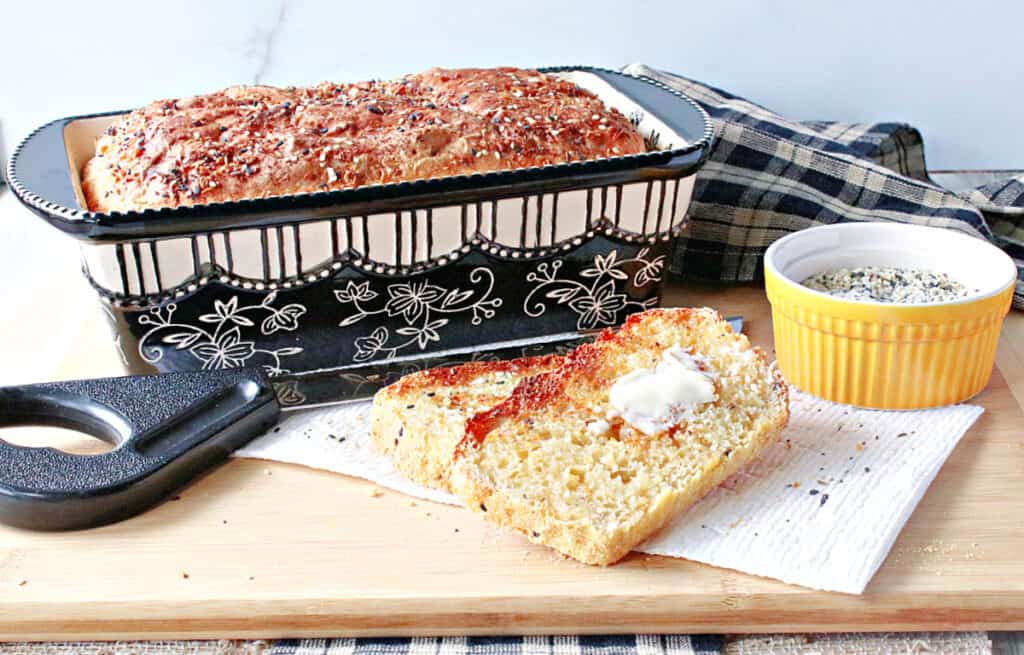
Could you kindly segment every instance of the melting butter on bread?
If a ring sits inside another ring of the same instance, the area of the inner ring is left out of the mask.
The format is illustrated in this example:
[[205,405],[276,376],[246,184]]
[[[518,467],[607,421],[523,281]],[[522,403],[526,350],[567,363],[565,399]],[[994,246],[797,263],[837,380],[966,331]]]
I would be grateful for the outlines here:
[[[521,531],[530,538],[583,562],[602,565],[612,564],[753,459],[779,436],[788,419],[788,396],[785,382],[763,354],[711,309],[655,309],[631,316],[619,330],[606,330],[593,343],[582,345],[564,358],[558,367],[523,379],[508,398],[468,420],[450,472],[450,487],[470,509],[484,514],[489,521]],[[677,384],[671,381],[673,369],[689,378]]]
[[415,482],[444,491],[449,491],[448,479],[456,445],[462,440],[467,419],[498,404],[508,397],[522,378],[553,370],[563,359],[555,354],[502,361],[477,361],[458,366],[436,368],[410,374],[375,394],[371,410],[371,433],[378,450],[390,457],[397,470]]

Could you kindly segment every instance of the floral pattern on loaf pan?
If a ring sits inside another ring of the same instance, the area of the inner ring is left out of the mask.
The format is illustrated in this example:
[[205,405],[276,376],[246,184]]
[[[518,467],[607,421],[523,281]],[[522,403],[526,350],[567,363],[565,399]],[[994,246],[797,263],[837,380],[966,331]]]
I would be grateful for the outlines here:
[[349,265],[305,286],[268,291],[242,288],[217,281],[218,270],[205,272],[214,280],[182,297],[148,307],[111,307],[108,313],[128,367],[133,373],[256,366],[277,374],[382,360],[510,340],[606,327],[621,323],[628,314],[658,305],[669,241],[630,244],[598,235],[575,249],[528,261],[502,259],[477,250],[448,265],[422,273],[395,277],[365,273]]

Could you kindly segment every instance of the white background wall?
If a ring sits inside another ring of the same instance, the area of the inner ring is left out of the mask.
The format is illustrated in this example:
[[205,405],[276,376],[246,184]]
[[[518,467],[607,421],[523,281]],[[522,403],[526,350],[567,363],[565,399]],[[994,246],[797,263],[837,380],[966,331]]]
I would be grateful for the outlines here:
[[1024,96],[1024,57],[1019,30],[1024,22],[1024,2],[927,2],[862,0],[858,3],[712,0],[703,2],[603,0],[580,2],[455,0],[443,3],[384,0],[317,2],[266,0],[123,2],[43,2],[2,0],[0,35],[7,64],[0,76],[0,116],[8,148],[31,126],[58,115],[132,106],[157,98],[207,90],[238,82],[298,83],[390,76],[431,66],[580,63],[617,66],[640,60],[719,85],[795,118],[908,121],[923,129],[932,167],[1024,167],[1024,130],[1020,126]]

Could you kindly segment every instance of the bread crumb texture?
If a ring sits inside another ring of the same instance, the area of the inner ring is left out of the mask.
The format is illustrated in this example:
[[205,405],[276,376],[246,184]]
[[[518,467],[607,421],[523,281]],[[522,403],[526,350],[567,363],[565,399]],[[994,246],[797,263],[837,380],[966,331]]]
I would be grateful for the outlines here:
[[[557,368],[523,379],[507,399],[469,419],[451,471],[450,487],[470,509],[482,513],[490,521],[522,531],[527,537],[586,563],[605,565],[617,561],[676,515],[757,456],[760,451],[777,439],[789,416],[787,387],[776,369],[712,309],[654,309],[630,317],[620,330],[605,330],[594,343],[576,348]],[[698,360],[715,383],[715,400],[695,406],[684,420],[655,435],[646,435],[609,411],[609,390],[618,378],[636,370],[655,367],[667,348],[684,348]],[[586,429],[595,421],[607,421],[610,427],[604,431]]]
[[444,491],[449,491],[449,476],[455,449],[463,436],[467,419],[504,401],[523,378],[553,370],[563,359],[556,354],[503,361],[480,361],[453,367],[443,367],[412,373],[375,394],[371,411],[371,433],[377,450],[390,457],[397,470],[415,482]]

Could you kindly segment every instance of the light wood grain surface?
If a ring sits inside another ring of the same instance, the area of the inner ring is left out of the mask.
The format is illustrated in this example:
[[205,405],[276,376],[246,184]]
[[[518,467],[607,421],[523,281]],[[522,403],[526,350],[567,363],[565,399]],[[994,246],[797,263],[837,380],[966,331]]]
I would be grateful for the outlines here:
[[[234,461],[189,487],[180,498],[121,524],[83,532],[43,534],[0,527],[0,639],[250,637],[496,633],[727,632],[1012,629],[1024,626],[1024,317],[1015,313],[1006,323],[998,370],[978,401],[987,411],[949,460],[903,532],[888,560],[862,596],[823,593],[682,560],[634,554],[611,569],[590,568],[561,558],[512,534],[498,532],[462,510],[409,499],[391,491],[375,497],[369,483],[296,466],[255,461]],[[29,304],[3,329],[21,336],[25,369],[3,369],[4,382],[116,374],[120,368],[94,300],[71,278],[47,281],[67,299],[58,311]],[[670,286],[666,304],[712,305],[727,314],[742,313],[753,341],[770,346],[771,327],[762,290],[754,286],[726,289]],[[50,326],[53,311],[68,319]],[[31,351],[49,354],[32,365]]]

